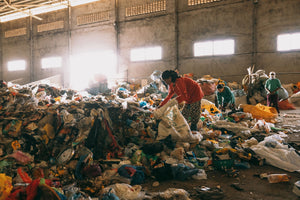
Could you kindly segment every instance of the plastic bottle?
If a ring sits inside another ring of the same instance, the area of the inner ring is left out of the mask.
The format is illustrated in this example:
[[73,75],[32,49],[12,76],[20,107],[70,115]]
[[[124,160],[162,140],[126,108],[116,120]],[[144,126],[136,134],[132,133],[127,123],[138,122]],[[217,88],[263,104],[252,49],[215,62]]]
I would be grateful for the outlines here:
[[269,183],[274,183],[285,182],[289,182],[289,181],[291,177],[286,174],[271,174],[267,176]]

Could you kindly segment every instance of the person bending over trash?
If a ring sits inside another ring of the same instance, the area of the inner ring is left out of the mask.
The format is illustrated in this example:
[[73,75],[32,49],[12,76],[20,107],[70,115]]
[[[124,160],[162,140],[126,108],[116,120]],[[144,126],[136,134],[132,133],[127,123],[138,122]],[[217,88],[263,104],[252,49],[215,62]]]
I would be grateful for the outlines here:
[[227,106],[233,111],[235,111],[235,99],[234,95],[229,87],[222,84],[218,84],[217,87],[217,101],[219,109],[223,112],[225,112]]
[[280,111],[279,113],[278,101],[279,101],[278,93],[277,91],[282,88],[280,81],[276,77],[275,78],[276,74],[275,72],[270,72],[269,75],[269,79],[267,79],[265,84],[265,88],[267,91],[267,106],[276,108],[276,109],[279,115]]
[[197,131],[197,124],[199,120],[201,111],[201,99],[203,98],[204,94],[199,84],[195,81],[189,78],[179,76],[177,72],[173,70],[167,70],[162,73],[162,78],[165,83],[168,84],[169,89],[168,90],[168,94],[164,101],[158,106],[160,107],[164,105],[172,98],[174,94],[178,94],[177,95],[176,99],[179,105],[184,105],[182,110],[182,114],[186,120],[191,122],[191,127],[190,127],[192,131]]

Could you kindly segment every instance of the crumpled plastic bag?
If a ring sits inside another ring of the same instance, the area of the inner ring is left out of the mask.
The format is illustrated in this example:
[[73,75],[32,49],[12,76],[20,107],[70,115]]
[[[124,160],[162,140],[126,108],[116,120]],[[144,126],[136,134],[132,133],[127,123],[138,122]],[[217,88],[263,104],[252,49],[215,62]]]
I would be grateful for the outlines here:
[[182,189],[173,188],[169,188],[163,192],[153,193],[150,195],[153,197],[159,197],[163,199],[170,199],[191,200],[189,197],[190,196],[188,192],[186,190]]
[[219,200],[224,199],[224,193],[222,189],[218,187],[211,188],[204,186],[200,187],[196,187],[195,189],[197,193],[197,199],[206,200]]
[[157,119],[161,119],[161,121],[158,126],[158,135],[156,139],[158,140],[162,140],[169,136],[170,135],[172,136],[172,140],[181,142],[198,143],[203,139],[202,135],[198,132],[196,132],[192,133],[189,126],[187,122],[178,108],[176,99],[172,99],[167,103],[163,106],[155,111],[154,112],[154,117]]
[[178,105],[178,103],[176,99],[174,98],[172,99],[165,104],[165,105],[158,109],[153,112],[154,118],[158,119],[162,118],[166,111],[171,107],[175,105]]
[[285,100],[289,98],[289,95],[287,90],[283,87],[282,88],[278,90],[278,96],[279,100]]
[[208,100],[204,99],[202,99],[201,102],[201,110],[206,109],[210,114],[211,115],[219,114],[220,116],[221,112],[216,106],[216,105]]
[[296,106],[300,106],[300,91],[294,94],[288,99],[290,103],[294,104]]
[[253,137],[247,140],[245,140],[245,142],[240,145],[244,148],[248,148],[254,145],[257,145],[258,143],[257,139]]
[[255,129],[251,129],[247,127],[246,127],[240,123],[237,123],[229,122],[225,120],[220,120],[213,123],[212,122],[212,127],[215,129],[224,129],[231,132],[236,133],[234,134],[240,136],[245,139],[249,138],[250,137],[252,132],[257,132],[257,130]]
[[286,99],[278,102],[278,106],[280,110],[294,110],[297,108],[291,103],[290,103],[288,99]]
[[76,124],[76,120],[73,115],[74,114],[70,114],[67,110],[62,110],[60,114],[63,116],[63,119],[65,126],[74,126]]
[[114,194],[119,197],[120,200],[142,200],[145,196],[145,192],[141,191],[142,189],[143,188],[139,185],[132,186],[128,184],[121,183],[117,183],[113,185],[111,185],[103,189],[103,194],[108,193],[110,192]]
[[8,156],[8,157],[12,157],[16,159],[18,161],[24,164],[26,164],[33,161],[33,157],[31,157],[31,156],[27,154],[22,152],[23,151],[15,151],[15,152],[9,155]]
[[278,135],[275,134],[264,138],[264,140],[256,145],[251,146],[250,148],[260,157],[266,160],[266,163],[290,172],[294,172],[295,171],[300,172],[300,157],[297,152],[293,148],[289,148],[289,146],[287,145],[283,145],[281,142],[284,140]]
[[266,133],[270,133],[271,131],[272,126],[273,128],[275,127],[274,124],[266,122],[265,120],[258,120],[253,127],[253,128],[265,131]]

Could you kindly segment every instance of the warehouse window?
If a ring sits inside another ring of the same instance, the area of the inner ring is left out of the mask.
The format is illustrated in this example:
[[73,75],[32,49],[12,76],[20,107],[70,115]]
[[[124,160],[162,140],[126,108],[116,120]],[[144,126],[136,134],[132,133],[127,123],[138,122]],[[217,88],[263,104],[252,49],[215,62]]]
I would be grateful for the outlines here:
[[71,88],[78,90],[81,90],[89,87],[89,84],[94,81],[95,76],[100,75],[106,76],[108,80],[115,76],[117,71],[117,65],[116,61],[117,59],[115,53],[111,49],[106,51],[93,51],[85,53],[73,55],[70,58],[70,80]]
[[158,46],[156,47],[140,48],[132,49],[130,53],[130,60],[133,61],[145,61],[156,60],[160,60],[162,57],[162,48]]
[[82,15],[77,17],[77,25],[81,25],[93,23],[107,21],[110,19],[110,13],[111,15],[110,11],[105,11],[101,12],[93,13]]
[[27,29],[25,28],[20,28],[18,29],[14,29],[6,31],[5,32],[4,37],[6,38],[19,36],[26,35],[27,31]]
[[213,40],[209,41],[199,42],[194,43],[194,56],[204,56],[223,55],[229,55],[234,54],[234,40],[230,39],[226,39],[228,40]]
[[140,15],[154,13],[164,11],[166,11],[166,0],[159,0],[161,1],[156,1],[140,4],[131,6],[126,8],[125,12],[125,16],[127,17]]
[[72,6],[76,6],[80,5],[94,2],[98,1],[100,0],[70,0],[71,7]]
[[54,68],[58,68],[62,66],[62,58],[60,57],[49,57],[47,58],[43,58],[41,61],[42,65],[42,69]]
[[188,6],[191,6],[204,4],[216,2],[217,2],[222,0],[188,0]]
[[49,23],[48,23],[37,25],[37,32],[42,32],[54,30],[61,29],[65,28],[64,27],[64,21],[57,21]]
[[14,61],[9,61],[8,64],[8,71],[18,71],[25,70],[26,66],[26,64],[25,60],[16,60]]
[[300,33],[298,32],[299,33],[287,34],[282,34],[277,36],[277,50],[280,51],[286,51],[299,50],[300,48]]

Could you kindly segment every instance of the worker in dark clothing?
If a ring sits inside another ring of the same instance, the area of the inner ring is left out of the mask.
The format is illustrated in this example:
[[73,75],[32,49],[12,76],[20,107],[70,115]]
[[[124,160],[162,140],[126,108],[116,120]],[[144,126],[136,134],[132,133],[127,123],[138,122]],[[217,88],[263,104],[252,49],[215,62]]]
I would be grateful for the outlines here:
[[224,113],[227,107],[227,106],[233,111],[235,111],[235,99],[234,95],[231,91],[229,87],[222,84],[218,84],[217,87],[217,101],[219,109]]
[[160,105],[160,107],[164,105],[171,99],[174,94],[177,94],[176,100],[178,101],[178,104],[184,104],[184,105],[182,112],[182,114],[188,122],[190,117],[191,126],[192,127],[190,127],[192,131],[196,131],[197,129],[197,124],[200,118],[201,108],[201,99],[203,98],[204,94],[199,84],[195,81],[189,78],[179,76],[177,72],[173,70],[167,70],[162,73],[162,78],[165,83],[168,84],[169,89],[168,90],[168,95]]
[[265,88],[267,91],[267,106],[274,107],[277,111],[279,115],[280,111],[279,113],[278,100],[279,102],[278,94],[278,90],[282,88],[280,81],[276,77],[276,73],[274,72],[270,72],[269,75],[269,79],[267,79],[265,84]]
[[108,82],[107,78],[104,74],[96,73],[95,73],[92,80],[90,80],[89,84],[89,88],[85,89],[88,90],[86,91],[93,95],[99,95],[97,94],[108,92],[109,90],[108,86]]
[[7,88],[7,84],[4,80],[0,80],[0,88]]

